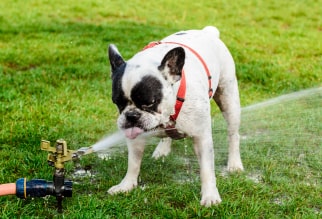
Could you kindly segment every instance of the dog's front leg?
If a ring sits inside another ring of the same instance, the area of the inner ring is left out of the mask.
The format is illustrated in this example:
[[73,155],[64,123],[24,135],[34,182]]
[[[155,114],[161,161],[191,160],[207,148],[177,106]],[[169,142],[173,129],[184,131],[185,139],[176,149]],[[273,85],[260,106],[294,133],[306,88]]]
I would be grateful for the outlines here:
[[196,154],[198,158],[200,168],[201,188],[201,195],[202,195],[200,204],[208,207],[215,204],[220,204],[221,200],[218,190],[216,186],[216,182],[214,162],[214,156],[213,143],[212,139],[211,134],[206,136],[196,137],[194,139],[194,149]]
[[114,194],[122,192],[127,192],[131,190],[137,186],[138,182],[138,178],[140,170],[141,163],[145,146],[145,139],[141,138],[137,138],[133,140],[127,140],[128,152],[128,167],[126,175],[121,182],[121,183],[110,188],[108,191],[109,194]]

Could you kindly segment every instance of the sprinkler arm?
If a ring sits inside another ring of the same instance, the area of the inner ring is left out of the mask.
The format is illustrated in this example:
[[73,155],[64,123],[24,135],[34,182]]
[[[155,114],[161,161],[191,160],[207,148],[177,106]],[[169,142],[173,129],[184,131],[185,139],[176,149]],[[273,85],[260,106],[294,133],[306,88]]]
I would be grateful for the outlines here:
[[63,169],[64,167],[64,163],[71,160],[76,158],[76,151],[71,150],[67,149],[67,145],[66,141],[62,140],[57,140],[56,145],[56,147],[52,147],[50,146],[50,142],[45,140],[42,140],[41,143],[41,149],[49,152],[47,159],[49,163],[51,166],[55,166],[55,168]]
[[73,154],[73,155],[78,157],[93,153],[94,151],[92,147],[83,147],[79,149]]

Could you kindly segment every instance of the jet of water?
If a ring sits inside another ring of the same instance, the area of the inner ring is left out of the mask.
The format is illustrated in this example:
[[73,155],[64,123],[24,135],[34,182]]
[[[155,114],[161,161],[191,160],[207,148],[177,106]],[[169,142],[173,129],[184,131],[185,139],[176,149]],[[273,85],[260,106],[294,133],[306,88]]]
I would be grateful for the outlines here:
[[[105,137],[101,140],[94,144],[89,147],[83,147],[77,150],[76,155],[77,157],[81,156],[95,152],[99,153],[103,153],[107,151],[111,148],[117,146],[125,145],[126,139],[124,132],[120,131],[118,131],[114,133]],[[152,131],[141,134],[138,138],[143,137],[151,137],[160,134],[158,130],[154,131]]]

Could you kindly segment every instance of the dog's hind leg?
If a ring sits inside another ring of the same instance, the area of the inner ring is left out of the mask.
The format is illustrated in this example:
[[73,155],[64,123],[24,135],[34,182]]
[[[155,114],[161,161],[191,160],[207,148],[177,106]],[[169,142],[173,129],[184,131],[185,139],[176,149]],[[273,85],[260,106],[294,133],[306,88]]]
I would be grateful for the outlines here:
[[240,109],[240,103],[238,87],[237,80],[235,75],[235,71],[234,67],[229,66],[226,72],[227,74],[221,77],[219,81],[219,84],[217,88],[213,98],[219,107],[227,123],[228,129],[229,152],[228,157],[228,163],[227,168],[229,172],[236,171],[242,171],[243,167],[240,155],[240,139],[239,135],[240,119],[241,110]]
[[152,157],[156,159],[158,159],[163,156],[167,156],[171,151],[171,147],[172,139],[169,137],[165,137],[167,138],[162,138],[154,151]]
[[204,132],[200,136],[196,136],[193,138],[194,142],[194,151],[197,156],[200,168],[201,190],[201,200],[200,204],[208,207],[212,205],[219,204],[221,201],[220,195],[216,186],[215,168],[214,161],[214,157],[213,142],[211,132],[211,126],[209,123],[209,128],[206,128]]

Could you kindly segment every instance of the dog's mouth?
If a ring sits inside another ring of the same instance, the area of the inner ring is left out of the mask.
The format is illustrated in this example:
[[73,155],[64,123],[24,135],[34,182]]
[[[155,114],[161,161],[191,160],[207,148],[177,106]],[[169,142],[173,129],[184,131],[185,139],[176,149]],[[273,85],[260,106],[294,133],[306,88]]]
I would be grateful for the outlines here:
[[162,135],[162,130],[164,130],[165,129],[163,125],[159,125],[159,126],[146,130],[148,129],[146,129],[135,126],[134,127],[130,127],[123,129],[123,131],[125,135],[125,137],[132,140],[136,138],[140,135],[144,133],[151,133],[159,135]]
[[126,137],[130,139],[134,139],[144,132],[144,130],[138,127],[131,127],[124,130],[124,132]]

